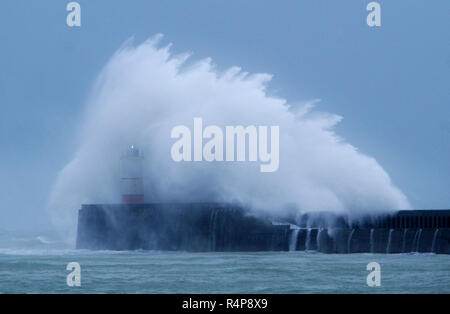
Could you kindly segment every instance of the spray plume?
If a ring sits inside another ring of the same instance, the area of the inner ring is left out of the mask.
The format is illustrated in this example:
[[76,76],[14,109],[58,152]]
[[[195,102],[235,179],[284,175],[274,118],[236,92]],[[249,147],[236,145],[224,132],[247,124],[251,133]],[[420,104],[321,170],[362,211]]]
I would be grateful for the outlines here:
[[[215,201],[239,203],[250,209],[281,215],[286,207],[300,212],[329,211],[354,217],[365,215],[373,215],[395,209],[409,208],[408,200],[392,183],[388,175],[374,158],[365,155],[336,135],[332,128],[341,120],[340,116],[314,111],[314,101],[294,109],[286,100],[267,95],[266,87],[271,78],[268,74],[248,74],[236,66],[219,73],[209,59],[188,63],[189,54],[171,55],[170,46],[160,47],[159,43],[162,36],[158,35],[136,47],[129,40],[117,51],[99,75],[91,96],[87,103],[86,115],[81,128],[81,141],[74,157],[60,172],[50,196],[49,207],[56,225],[73,230],[76,223],[76,211],[82,203],[109,203],[120,202],[119,178],[119,158],[125,148],[132,144],[140,147],[144,155],[144,176],[146,200],[150,202],[173,202]],[[280,125],[280,157],[279,170],[272,173],[260,173],[258,164],[246,162],[174,162],[169,154],[174,140],[170,138],[171,130],[176,125],[192,125],[193,117],[202,117],[204,123],[221,126],[234,125]]]

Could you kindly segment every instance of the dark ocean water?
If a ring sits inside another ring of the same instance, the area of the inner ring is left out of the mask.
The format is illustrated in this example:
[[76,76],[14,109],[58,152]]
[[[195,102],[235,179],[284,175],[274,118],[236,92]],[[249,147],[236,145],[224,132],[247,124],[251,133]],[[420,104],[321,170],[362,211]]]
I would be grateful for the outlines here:
[[[12,237],[8,235],[0,235],[0,293],[197,293],[201,294],[208,293],[450,293],[450,256],[430,254],[365,254],[329,255],[313,252],[218,253],[157,252],[153,251],[129,251],[123,252],[74,250],[65,244],[43,236]],[[366,278],[369,273],[365,268],[369,262],[378,262],[381,267],[381,287],[369,287],[366,283]],[[69,262],[78,262],[81,268],[81,287],[69,287],[66,283],[66,277],[71,272],[65,269]]]

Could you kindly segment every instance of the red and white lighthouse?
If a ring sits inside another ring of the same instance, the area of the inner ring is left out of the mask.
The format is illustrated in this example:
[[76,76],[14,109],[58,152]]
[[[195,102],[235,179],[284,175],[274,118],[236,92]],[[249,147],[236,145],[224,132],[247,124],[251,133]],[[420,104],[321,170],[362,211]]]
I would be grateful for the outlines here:
[[123,155],[121,159],[121,186],[122,202],[126,204],[137,204],[144,203],[144,192],[142,172],[142,166],[143,158],[138,148],[131,146],[127,150]]

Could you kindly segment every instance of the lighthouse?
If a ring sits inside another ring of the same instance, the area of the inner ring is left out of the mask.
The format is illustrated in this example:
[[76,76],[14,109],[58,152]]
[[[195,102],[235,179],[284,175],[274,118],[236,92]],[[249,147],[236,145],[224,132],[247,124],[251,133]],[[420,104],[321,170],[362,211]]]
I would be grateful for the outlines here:
[[130,146],[126,151],[121,158],[121,175],[120,182],[121,186],[122,202],[125,204],[137,204],[144,203],[143,177],[142,176],[142,166],[143,158],[138,148],[134,146]]

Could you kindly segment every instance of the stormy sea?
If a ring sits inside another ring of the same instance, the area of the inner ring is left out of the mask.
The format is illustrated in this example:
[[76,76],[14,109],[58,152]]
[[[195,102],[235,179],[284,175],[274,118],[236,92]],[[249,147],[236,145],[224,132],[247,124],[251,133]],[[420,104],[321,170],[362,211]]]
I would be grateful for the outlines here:
[[[450,256],[429,253],[387,254],[324,254],[313,251],[245,253],[204,253],[145,251],[98,251],[76,250],[64,242],[50,235],[1,232],[0,237],[0,293],[193,293],[197,294],[216,293],[389,293],[450,293]],[[71,271],[66,269],[67,265],[72,262],[80,264],[80,286],[68,287],[66,280]],[[371,261],[380,264],[380,286],[367,286],[367,276],[371,273],[366,268]]]

